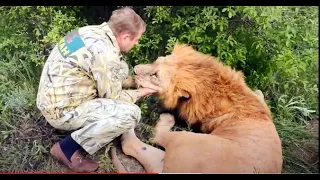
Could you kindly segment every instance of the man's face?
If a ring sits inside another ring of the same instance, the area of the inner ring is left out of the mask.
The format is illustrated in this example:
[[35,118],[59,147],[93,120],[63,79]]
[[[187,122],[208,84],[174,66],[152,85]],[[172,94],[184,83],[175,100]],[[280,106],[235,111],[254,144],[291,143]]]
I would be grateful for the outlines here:
[[118,39],[117,37],[118,42],[121,52],[123,52],[127,53],[132,49],[134,45],[138,44],[138,42],[141,37],[143,33],[144,32],[140,31],[137,36],[132,38],[132,36],[131,35],[126,33],[122,34],[119,34]]

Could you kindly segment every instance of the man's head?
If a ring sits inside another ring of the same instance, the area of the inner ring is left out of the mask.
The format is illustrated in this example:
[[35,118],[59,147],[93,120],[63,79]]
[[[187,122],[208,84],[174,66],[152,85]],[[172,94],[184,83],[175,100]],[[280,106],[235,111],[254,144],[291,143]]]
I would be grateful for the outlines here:
[[120,50],[121,51],[126,53],[130,51],[134,45],[138,43],[138,41],[146,29],[146,26],[144,22],[141,17],[137,14],[136,14],[134,10],[129,7],[123,7],[123,8],[113,11],[108,23],[116,38],[119,46]]

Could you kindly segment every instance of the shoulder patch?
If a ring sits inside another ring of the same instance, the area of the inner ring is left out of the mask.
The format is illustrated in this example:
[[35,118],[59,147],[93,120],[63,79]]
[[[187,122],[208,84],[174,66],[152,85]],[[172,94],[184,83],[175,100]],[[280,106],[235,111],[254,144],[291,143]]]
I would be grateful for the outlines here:
[[65,58],[67,57],[78,50],[84,47],[85,47],[85,45],[79,34],[78,30],[74,30],[70,32],[65,36],[65,37],[61,39],[59,43],[58,48],[62,56]]

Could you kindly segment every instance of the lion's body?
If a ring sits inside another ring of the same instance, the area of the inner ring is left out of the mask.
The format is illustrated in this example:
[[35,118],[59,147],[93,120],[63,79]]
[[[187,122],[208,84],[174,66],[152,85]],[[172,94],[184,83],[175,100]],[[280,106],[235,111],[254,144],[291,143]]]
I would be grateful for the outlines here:
[[271,124],[250,125],[250,127],[259,129],[253,131],[245,128],[240,129],[238,125],[233,127],[240,132],[227,134],[228,132],[215,135],[207,134],[200,134],[189,132],[171,132],[163,133],[159,144],[165,148],[164,169],[162,171],[166,173],[171,172],[208,173],[281,173],[282,163],[280,143],[273,129],[275,127]]
[[158,131],[154,141],[165,148],[163,172],[183,172],[206,173],[281,173],[282,167],[282,151],[280,139],[271,118],[271,113],[263,98],[255,94],[246,84],[243,76],[241,72],[237,72],[226,66],[213,57],[196,51],[190,47],[183,45],[176,45],[170,56],[160,58],[152,64],[148,66],[158,79],[159,95],[162,100],[165,107],[171,109],[177,108],[182,119],[186,120],[190,124],[199,124],[203,134],[199,134],[191,132],[180,132]]

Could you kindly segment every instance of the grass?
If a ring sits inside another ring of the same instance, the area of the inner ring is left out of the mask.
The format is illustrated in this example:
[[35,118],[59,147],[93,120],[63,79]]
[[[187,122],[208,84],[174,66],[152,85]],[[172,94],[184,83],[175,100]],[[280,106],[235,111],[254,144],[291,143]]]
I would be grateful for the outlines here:
[[302,97],[294,97],[290,98],[286,95],[281,95],[276,103],[272,109],[274,122],[277,129],[280,137],[282,141],[284,157],[284,173],[317,173],[319,172],[318,161],[319,161],[318,154],[319,154],[318,147],[318,137],[319,139],[318,130],[318,117],[310,115],[316,111],[314,111],[307,108],[307,104]]
[[[275,124],[281,138],[282,142],[284,158],[283,173],[318,173],[319,171],[318,163],[319,159],[318,154],[319,156],[318,145],[318,132],[314,131],[309,127],[288,121],[287,122],[278,120],[275,120]],[[318,125],[317,125],[312,128],[318,128]],[[318,121],[317,119],[313,121]]]

